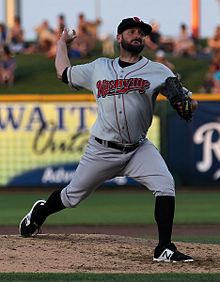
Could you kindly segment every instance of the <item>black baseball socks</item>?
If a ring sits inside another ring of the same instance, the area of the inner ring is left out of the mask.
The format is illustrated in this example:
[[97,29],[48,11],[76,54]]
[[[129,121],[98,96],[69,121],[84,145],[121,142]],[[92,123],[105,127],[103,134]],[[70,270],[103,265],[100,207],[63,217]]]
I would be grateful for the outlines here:
[[52,214],[62,210],[66,208],[63,204],[60,196],[61,190],[56,190],[58,191],[54,191],[49,197],[45,204],[39,207],[32,215],[32,216],[31,220],[41,226],[44,222],[48,216]]
[[158,247],[161,248],[170,244],[171,242],[172,230],[174,214],[175,206],[175,197],[171,196],[158,196],[156,197],[155,208],[155,219],[157,223],[159,236],[159,242]]

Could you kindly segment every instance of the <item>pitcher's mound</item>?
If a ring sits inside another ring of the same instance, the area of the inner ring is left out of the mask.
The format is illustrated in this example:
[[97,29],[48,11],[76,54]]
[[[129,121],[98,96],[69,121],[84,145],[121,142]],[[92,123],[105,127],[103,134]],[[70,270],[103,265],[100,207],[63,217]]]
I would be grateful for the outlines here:
[[194,273],[220,273],[220,245],[185,243],[176,242],[176,245],[181,252],[188,254],[194,258],[196,262],[190,263],[158,263],[152,262],[153,252],[157,241],[120,236],[93,234],[45,234],[30,238],[25,238],[15,235],[0,235],[1,244],[0,251],[1,253],[0,272],[94,272],[99,273],[103,272],[108,273],[157,273],[172,272],[181,273],[185,272]]

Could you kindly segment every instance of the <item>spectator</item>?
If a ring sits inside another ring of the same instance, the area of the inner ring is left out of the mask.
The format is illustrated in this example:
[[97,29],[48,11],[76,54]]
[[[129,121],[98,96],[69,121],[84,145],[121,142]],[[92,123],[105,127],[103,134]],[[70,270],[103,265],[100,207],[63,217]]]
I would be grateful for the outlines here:
[[206,75],[205,80],[202,87],[201,92],[210,93],[220,93],[220,53],[217,53],[213,58],[209,66],[208,71]]
[[220,94],[220,70],[218,70],[214,72],[213,77],[213,85],[211,91],[211,93]]
[[0,84],[2,85],[6,85],[11,86],[14,84],[14,80],[16,65],[16,61],[7,45],[6,44],[3,48],[3,51],[1,55],[0,64]]
[[5,24],[1,23],[0,24],[0,51],[6,43],[7,35],[6,27]]
[[211,52],[214,55],[219,52],[220,52],[220,26],[217,26],[215,30],[215,32],[213,36],[213,37],[208,40],[208,46]]
[[82,13],[81,12],[78,16],[78,21],[76,30],[77,36],[82,36],[86,33],[85,32],[87,33],[87,21],[86,23],[85,15]]
[[78,22],[76,32],[78,36],[84,36],[85,34],[89,35],[88,34],[92,36],[92,37],[97,39],[99,37],[98,34],[98,27],[100,26],[101,22],[101,20],[97,18],[95,21],[87,21],[84,14],[82,13],[81,12],[78,16]]
[[87,29],[88,31],[92,36],[93,37],[97,39],[99,38],[98,29],[101,24],[101,20],[97,18],[95,21],[88,21],[87,24]]
[[86,57],[90,55],[95,46],[95,40],[90,34],[85,31],[84,30],[84,35],[77,36],[77,37],[72,43],[72,44],[69,49],[69,56],[72,57]]
[[158,50],[155,55],[155,61],[160,63],[163,64],[169,68],[174,72],[175,72],[175,67],[173,63],[172,65],[171,61],[170,63],[166,57],[165,52],[162,50]]
[[19,53],[23,52],[24,48],[24,34],[23,30],[21,26],[21,22],[19,17],[17,15],[14,19],[14,23],[12,27],[9,32],[9,47],[11,51],[15,53]]
[[65,17],[63,14],[60,14],[58,17],[57,29],[54,32],[54,37],[52,43],[51,41],[50,47],[46,54],[49,59],[51,58],[52,60],[55,56],[56,52],[56,43],[63,31],[65,26],[66,26]]
[[152,31],[150,35],[146,37],[145,42],[146,46],[148,46],[151,50],[155,51],[161,48],[161,34],[159,30],[160,26],[158,22],[155,21],[151,21]]
[[114,56],[114,38],[110,35],[109,34],[105,36],[102,41],[102,52],[104,56]]
[[212,90],[214,85],[213,76],[212,65],[210,65],[204,80],[204,82],[200,90],[200,92],[205,93],[212,93]]
[[59,36],[63,31],[65,26],[66,26],[66,22],[65,17],[63,14],[61,14],[58,16],[58,20],[57,29],[56,31]]
[[83,13],[80,13],[78,17],[78,21],[76,33],[77,33],[77,38],[72,43],[72,44],[69,49],[69,55],[71,58],[74,57],[86,57],[90,55],[92,50],[94,49],[96,41],[96,36],[89,31],[89,27],[91,23],[91,22],[86,21],[85,17]]
[[40,50],[46,53],[52,48],[56,41],[56,34],[54,30],[50,27],[48,21],[46,20],[44,20],[35,30],[37,34],[39,46]]
[[193,40],[190,36],[188,31],[188,27],[184,24],[181,24],[180,27],[180,31],[178,36],[174,44],[174,55],[179,56],[195,56],[196,54],[196,50],[195,45]]

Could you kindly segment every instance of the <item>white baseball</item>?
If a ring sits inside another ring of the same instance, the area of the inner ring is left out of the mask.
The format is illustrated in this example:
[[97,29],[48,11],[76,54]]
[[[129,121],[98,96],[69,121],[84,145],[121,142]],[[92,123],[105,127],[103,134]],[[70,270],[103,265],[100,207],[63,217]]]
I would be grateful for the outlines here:
[[73,38],[75,34],[73,30],[69,28],[66,28],[67,33],[68,37],[68,39],[72,39]]

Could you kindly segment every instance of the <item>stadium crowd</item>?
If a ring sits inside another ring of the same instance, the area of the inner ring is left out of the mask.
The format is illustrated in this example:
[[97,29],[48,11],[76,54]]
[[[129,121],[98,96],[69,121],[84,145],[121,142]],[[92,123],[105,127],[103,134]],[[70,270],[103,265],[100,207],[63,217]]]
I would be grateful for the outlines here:
[[[174,38],[163,34],[160,30],[160,24],[153,19],[150,23],[153,28],[152,33],[146,37],[146,47],[155,55],[155,60],[166,65],[175,72],[175,66],[167,60],[167,54],[176,57],[189,57],[209,60],[210,62],[204,82],[201,88],[201,92],[210,93],[220,93],[220,26],[217,26],[212,37],[204,40],[200,38],[194,38],[190,32],[188,26],[183,22],[179,27],[179,34]],[[14,75],[16,67],[16,54],[44,53],[48,59],[54,59],[56,52],[56,43],[66,24],[65,15],[61,14],[57,16],[57,23],[54,29],[46,19],[35,28],[36,38],[35,42],[28,42],[25,38],[25,33],[19,17],[15,16],[13,26],[9,29],[4,23],[0,23],[0,84],[14,85]],[[77,38],[69,48],[69,56],[73,58],[85,58],[91,56],[97,44],[100,44],[102,52],[104,56],[113,56],[115,52],[115,37],[109,34],[103,37],[99,36],[99,28],[102,23],[100,19],[96,19],[93,21],[88,21],[83,13],[78,14],[76,30]],[[205,43],[201,44],[202,40]]]

